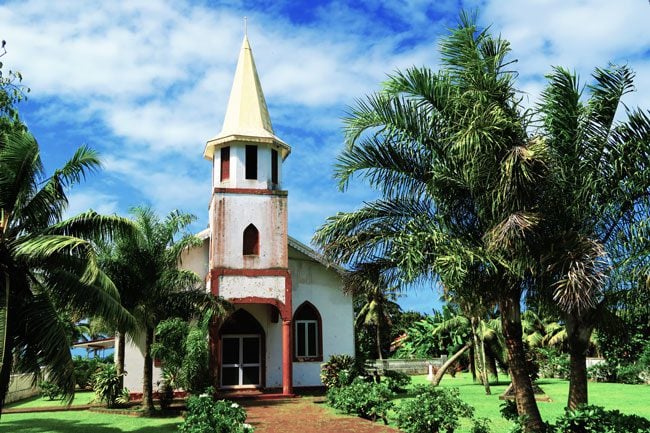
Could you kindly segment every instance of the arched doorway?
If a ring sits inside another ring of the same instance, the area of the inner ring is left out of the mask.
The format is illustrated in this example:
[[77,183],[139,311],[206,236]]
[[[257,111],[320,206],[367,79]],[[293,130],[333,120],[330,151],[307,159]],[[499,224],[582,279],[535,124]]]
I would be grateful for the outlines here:
[[265,332],[259,322],[247,311],[243,309],[239,309],[224,322],[220,329],[219,334],[221,351],[220,355],[220,383],[222,388],[235,388],[264,387]]

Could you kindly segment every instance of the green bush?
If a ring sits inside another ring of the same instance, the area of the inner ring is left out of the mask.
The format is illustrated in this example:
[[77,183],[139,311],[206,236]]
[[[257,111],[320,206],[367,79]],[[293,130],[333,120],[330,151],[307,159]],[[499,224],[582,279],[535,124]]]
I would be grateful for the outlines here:
[[598,406],[582,406],[575,410],[567,410],[563,416],[557,419],[556,423],[552,431],[556,433],[582,433],[586,432],[593,433],[646,433],[650,432],[650,420],[634,415],[626,415],[621,413],[617,410],[607,410]]
[[417,386],[416,395],[413,399],[406,400],[397,410],[397,423],[399,428],[407,433],[436,433],[440,432],[453,433],[459,425],[459,418],[464,417],[472,417],[474,409],[459,398],[459,390],[454,388],[448,389],[436,388],[429,386]]
[[49,399],[49,400],[53,400],[58,399],[61,395],[63,391],[58,385],[52,382],[47,381],[43,381],[39,383],[40,395]]
[[346,386],[352,383],[353,379],[360,375],[364,371],[358,365],[354,357],[347,355],[332,355],[327,363],[322,364],[320,376],[322,382],[325,387],[329,389],[336,387]]
[[535,348],[537,362],[539,365],[539,373],[541,377],[548,378],[555,378],[568,379],[570,371],[570,362],[569,355],[554,348]]
[[644,383],[640,376],[643,371],[643,369],[640,365],[635,363],[635,364],[622,365],[617,368],[616,373],[616,381],[620,383],[631,384],[637,384]]
[[93,376],[93,390],[98,401],[105,402],[109,408],[116,407],[117,399],[121,396],[120,375],[118,375],[115,365],[111,364],[102,364],[100,366]]
[[73,357],[73,359],[75,382],[78,387],[82,389],[91,388],[92,386],[92,376],[100,366],[105,363],[97,358],[84,358],[80,356]]
[[209,362],[209,352],[207,335],[203,329],[196,327],[190,327],[186,339],[184,347],[185,353],[181,368],[181,385],[188,391],[193,394],[198,394],[208,386],[210,381]]
[[360,417],[374,421],[380,418],[387,424],[387,412],[393,406],[390,400],[393,394],[385,384],[365,381],[363,378],[357,377],[350,385],[339,387],[333,387],[328,390],[327,395],[328,403],[333,407],[345,413],[356,415]]
[[470,433],[491,433],[490,422],[491,421],[487,418],[479,418],[474,421],[474,422],[470,431]]
[[605,361],[594,365],[588,368],[587,372],[590,379],[598,382],[616,382],[617,369],[616,365],[612,365],[609,361]]
[[385,370],[383,376],[382,382],[387,385],[391,392],[398,393],[403,393],[406,391],[406,387],[412,382],[410,376],[404,373],[393,370]]
[[179,433],[251,433],[255,430],[249,424],[245,424],[246,417],[246,413],[244,409],[236,403],[224,400],[215,401],[211,396],[204,394],[203,395],[190,397],[187,402],[187,414],[185,420],[179,425]]

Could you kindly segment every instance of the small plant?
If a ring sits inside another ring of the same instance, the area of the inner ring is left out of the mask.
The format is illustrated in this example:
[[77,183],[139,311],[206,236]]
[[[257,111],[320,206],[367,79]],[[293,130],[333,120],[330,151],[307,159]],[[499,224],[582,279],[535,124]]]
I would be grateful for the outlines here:
[[636,364],[632,364],[622,365],[617,368],[616,374],[617,382],[621,383],[630,384],[638,384],[643,383],[641,376],[643,369],[640,365],[635,363]]
[[390,400],[393,394],[384,383],[379,383],[369,382],[358,376],[350,385],[339,387],[333,387],[328,390],[327,397],[328,403],[333,407],[345,413],[356,415],[360,417],[374,421],[381,418],[387,425],[387,412],[393,406]]
[[168,409],[173,401],[174,395],[174,387],[172,382],[168,378],[164,378],[160,383],[159,381],[158,392],[159,402],[162,410],[165,411]]
[[48,381],[42,381],[39,385],[40,391],[40,395],[49,399],[50,400],[54,400],[60,398],[62,393],[62,389],[56,384],[52,382]]
[[479,418],[475,420],[470,431],[470,433],[491,433],[490,422],[491,421],[487,418]]
[[594,365],[588,368],[588,375],[590,379],[599,382],[614,382],[616,379],[617,369],[616,365],[610,364],[608,360]]
[[130,392],[128,388],[124,387],[121,391],[119,396],[115,400],[117,405],[122,406],[126,406],[129,404],[130,400]]
[[399,428],[407,433],[453,433],[459,425],[459,418],[464,417],[472,417],[474,409],[460,399],[458,389],[445,389],[423,386],[417,386],[416,391],[416,396],[412,399],[405,401],[397,410],[397,423]]
[[324,386],[329,389],[336,387],[341,387],[351,384],[354,378],[358,376],[362,373],[362,369],[359,368],[358,364],[354,358],[348,355],[332,355],[327,363],[322,365],[320,374],[321,380]]
[[120,375],[118,375],[114,364],[103,364],[96,372],[93,377],[93,388],[97,400],[106,403],[109,408],[115,407],[118,397],[121,393],[120,380]]
[[92,377],[95,371],[104,363],[97,358],[84,358],[80,356],[76,356],[73,360],[75,381],[76,385],[81,389],[92,388]]
[[403,393],[406,391],[406,387],[412,382],[410,376],[404,373],[393,370],[385,370],[383,375],[382,382],[387,385],[391,392],[398,393]]
[[200,396],[193,396],[188,399],[187,404],[187,415],[184,421],[179,425],[179,433],[251,433],[255,430],[248,424],[244,423],[247,415],[244,409],[236,403],[224,400],[215,401],[209,394],[203,394]]

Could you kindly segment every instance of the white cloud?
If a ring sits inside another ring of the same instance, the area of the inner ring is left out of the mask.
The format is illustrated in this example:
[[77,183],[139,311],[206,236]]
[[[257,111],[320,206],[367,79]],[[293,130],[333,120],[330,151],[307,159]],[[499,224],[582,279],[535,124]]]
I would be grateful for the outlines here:
[[79,192],[73,192],[68,195],[69,205],[65,213],[64,218],[68,218],[77,215],[90,209],[92,209],[101,214],[112,214],[117,213],[119,209],[118,202],[118,197],[114,196],[114,195],[87,189]]

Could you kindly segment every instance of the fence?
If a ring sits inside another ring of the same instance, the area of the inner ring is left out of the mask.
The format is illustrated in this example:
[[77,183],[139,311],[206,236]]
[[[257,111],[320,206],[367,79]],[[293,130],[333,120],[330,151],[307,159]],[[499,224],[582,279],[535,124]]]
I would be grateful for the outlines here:
[[432,364],[436,369],[440,368],[447,359],[444,355],[443,357],[437,358],[414,360],[400,359],[370,360],[366,362],[366,369],[370,371],[376,370],[380,372],[384,370],[393,370],[405,373],[410,375],[423,374],[427,374],[429,364]]
[[34,386],[32,382],[33,378],[32,374],[16,374],[11,376],[7,395],[5,399],[5,403],[9,403],[31,397],[39,393],[38,387]]

